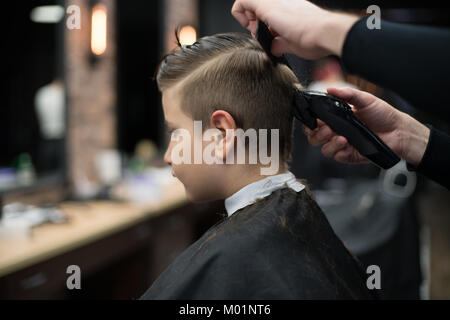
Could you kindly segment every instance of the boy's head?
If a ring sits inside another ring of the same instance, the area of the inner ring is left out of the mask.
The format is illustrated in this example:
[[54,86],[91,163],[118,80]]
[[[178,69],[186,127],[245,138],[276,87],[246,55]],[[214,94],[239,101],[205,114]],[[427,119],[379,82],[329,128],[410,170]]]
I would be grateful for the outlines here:
[[[249,35],[237,33],[226,33],[201,38],[195,44],[181,48],[166,55],[157,70],[156,78],[158,87],[162,93],[162,101],[165,119],[170,130],[189,134],[193,139],[188,142],[184,134],[182,138],[172,135],[164,160],[173,167],[173,172],[185,186],[188,198],[198,201],[220,199],[230,195],[226,192],[244,186],[244,181],[254,179],[254,175],[265,161],[249,162],[250,154],[256,150],[246,145],[246,164],[236,164],[236,160],[228,162],[230,154],[237,157],[236,138],[232,133],[241,129],[246,132],[256,130],[258,141],[262,136],[258,133],[267,128],[268,148],[278,153],[282,171],[290,155],[293,117],[291,112],[294,88],[299,83],[290,69],[283,65],[272,66],[258,42]],[[201,131],[211,131],[223,134],[220,138],[212,133],[209,140],[196,145],[195,137],[199,132],[198,121],[194,129],[194,120],[201,121]],[[216,159],[220,158],[224,163],[207,164],[202,160],[205,154],[213,154]],[[277,143],[279,150],[270,148],[274,141],[270,139],[272,129],[278,129]],[[189,162],[175,163],[174,154]],[[218,143],[208,149],[214,139]],[[261,156],[260,145],[256,147]]]

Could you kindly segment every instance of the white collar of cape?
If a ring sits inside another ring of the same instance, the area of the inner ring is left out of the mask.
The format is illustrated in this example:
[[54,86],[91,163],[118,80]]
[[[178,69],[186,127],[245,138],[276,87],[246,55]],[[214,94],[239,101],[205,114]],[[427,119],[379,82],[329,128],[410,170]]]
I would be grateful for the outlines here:
[[288,187],[299,193],[305,186],[297,180],[294,174],[289,171],[288,172],[270,176],[249,184],[239,190],[227,198],[225,200],[225,206],[228,216],[229,217],[238,210],[243,208],[256,202],[256,201],[268,196],[276,190]]

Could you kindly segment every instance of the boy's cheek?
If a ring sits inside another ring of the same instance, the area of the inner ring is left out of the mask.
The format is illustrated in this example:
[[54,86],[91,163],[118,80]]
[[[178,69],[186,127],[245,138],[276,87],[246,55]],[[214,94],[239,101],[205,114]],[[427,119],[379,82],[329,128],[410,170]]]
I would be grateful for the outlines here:
[[189,173],[182,169],[186,169],[184,165],[172,165],[172,175],[174,175],[183,185],[185,189],[186,194],[189,200],[193,200],[191,195],[192,193],[192,188],[191,184],[193,183],[192,178],[189,177]]
[[214,191],[209,184],[211,176],[211,172],[209,172],[208,168],[204,168],[204,165],[189,164],[191,165],[172,165],[172,169],[176,176],[183,184],[185,188],[187,197],[191,201],[197,202],[200,201],[209,201],[215,198]]

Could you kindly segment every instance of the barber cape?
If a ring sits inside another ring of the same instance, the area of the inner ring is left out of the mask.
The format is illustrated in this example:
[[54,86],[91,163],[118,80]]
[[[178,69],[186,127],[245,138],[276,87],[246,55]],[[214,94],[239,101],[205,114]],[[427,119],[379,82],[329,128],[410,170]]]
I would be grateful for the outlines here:
[[199,239],[188,248],[157,278],[153,284],[140,299],[372,299],[373,295],[366,287],[366,275],[361,268],[359,263],[334,233],[322,211],[303,186],[291,173],[266,178],[245,187],[224,201],[228,216],[214,225]]

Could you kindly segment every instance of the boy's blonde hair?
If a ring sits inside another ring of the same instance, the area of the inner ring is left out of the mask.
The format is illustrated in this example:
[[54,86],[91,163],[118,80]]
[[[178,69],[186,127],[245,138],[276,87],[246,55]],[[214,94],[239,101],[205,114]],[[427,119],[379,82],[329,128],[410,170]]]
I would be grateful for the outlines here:
[[181,109],[195,120],[201,120],[205,128],[209,126],[210,117],[215,110],[224,110],[230,113],[234,119],[238,128],[245,130],[252,128],[256,130],[263,129],[279,129],[279,137],[280,155],[286,162],[290,157],[293,121],[292,108],[294,86],[299,85],[297,79],[291,70],[285,65],[273,66],[267,59],[263,50],[257,41],[249,35],[241,33],[225,33],[203,37],[192,45],[182,46],[177,50],[171,52],[164,57],[156,71],[156,78],[159,90],[163,91],[179,83],[181,92]]

